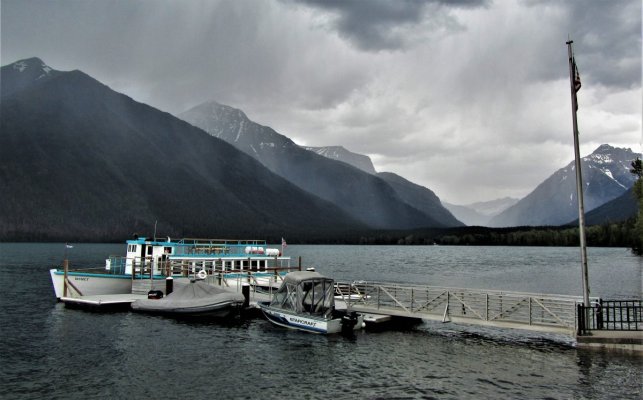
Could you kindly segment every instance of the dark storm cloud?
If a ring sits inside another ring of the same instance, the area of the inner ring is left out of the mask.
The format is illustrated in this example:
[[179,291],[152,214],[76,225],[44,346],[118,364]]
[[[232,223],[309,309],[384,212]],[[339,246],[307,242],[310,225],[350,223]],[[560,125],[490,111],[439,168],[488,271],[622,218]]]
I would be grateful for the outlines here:
[[360,49],[366,51],[393,50],[403,49],[410,45],[414,38],[412,32],[416,26],[430,22],[434,29],[456,29],[460,27],[455,20],[448,15],[448,8],[473,7],[479,7],[487,4],[487,0],[462,0],[458,1],[438,0],[400,0],[396,1],[384,0],[358,1],[328,0],[298,0],[299,3],[321,10],[327,11],[334,15],[331,25],[337,30],[339,35],[352,43]]
[[461,204],[505,196],[521,197],[570,159],[570,99],[565,41],[569,33],[573,40],[583,83],[579,98],[579,125],[583,134],[581,152],[586,155],[603,143],[640,149],[641,132],[641,0],[592,1],[534,0],[452,1],[219,0],[111,0],[1,0],[1,65],[34,55],[59,70],[79,69],[136,100],[176,114],[210,99],[242,109],[252,119],[309,146],[342,145],[353,151],[370,155],[379,171],[392,171],[433,190],[445,200]]
[[610,87],[621,89],[641,86],[641,51],[642,47],[641,26],[642,5],[640,1],[619,0],[605,1],[570,0],[566,1],[550,0],[530,0],[525,3],[533,8],[546,7],[562,7],[565,11],[566,24],[558,27],[562,32],[569,34],[574,42],[576,59],[581,72],[581,77],[588,77],[594,82]]

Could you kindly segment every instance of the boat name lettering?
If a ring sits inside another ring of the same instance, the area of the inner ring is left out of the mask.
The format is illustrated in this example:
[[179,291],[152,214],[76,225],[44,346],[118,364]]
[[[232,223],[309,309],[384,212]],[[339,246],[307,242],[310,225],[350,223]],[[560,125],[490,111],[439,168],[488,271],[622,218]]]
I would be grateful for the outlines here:
[[296,318],[292,318],[291,321],[297,323],[303,324],[311,326],[315,326],[317,324],[313,321],[309,321]]
[[74,280],[79,281],[87,281],[90,279],[86,277],[74,277]]

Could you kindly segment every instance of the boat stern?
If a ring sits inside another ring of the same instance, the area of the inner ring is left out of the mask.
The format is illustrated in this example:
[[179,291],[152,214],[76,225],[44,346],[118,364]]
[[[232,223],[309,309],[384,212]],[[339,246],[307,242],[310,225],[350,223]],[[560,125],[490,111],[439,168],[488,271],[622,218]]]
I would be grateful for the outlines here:
[[64,276],[56,273],[58,270],[54,268],[49,270],[51,279],[52,280],[52,284],[55,294],[57,300],[60,301],[61,297],[63,297],[64,286],[63,282]]

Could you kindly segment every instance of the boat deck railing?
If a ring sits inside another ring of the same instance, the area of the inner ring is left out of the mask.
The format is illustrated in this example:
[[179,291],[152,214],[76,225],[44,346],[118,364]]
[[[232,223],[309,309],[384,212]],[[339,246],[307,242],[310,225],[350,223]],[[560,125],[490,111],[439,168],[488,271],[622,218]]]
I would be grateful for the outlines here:
[[240,256],[250,254],[265,254],[268,245],[265,240],[239,240],[217,239],[182,239],[174,243],[174,255],[179,256],[183,255],[196,256],[200,255],[207,256],[217,255],[222,256]]
[[196,278],[201,274],[208,276],[229,277],[234,274],[250,275],[260,273],[264,274],[281,275],[291,271],[301,270],[301,258],[296,266],[290,266],[290,258],[277,257],[257,259],[249,256],[237,259],[237,263],[230,264],[230,259],[208,258],[196,258],[155,260],[151,257],[136,257],[130,258],[118,256],[111,256],[108,261],[109,268],[106,272],[104,268],[95,268],[96,273],[125,274],[126,270],[133,271],[131,279],[159,278],[172,276]]
[[[85,266],[77,268],[70,266],[67,271],[71,273],[96,274],[105,275],[105,274],[112,275],[125,275],[126,272],[125,267],[125,262],[119,261],[115,263],[111,263],[109,270],[105,266],[89,267]],[[62,266],[59,270],[63,270]]]
[[210,246],[225,245],[252,246],[266,246],[267,244],[265,240],[253,240],[219,239],[209,239],[189,238],[185,238],[177,241],[176,243],[184,245],[206,245]]

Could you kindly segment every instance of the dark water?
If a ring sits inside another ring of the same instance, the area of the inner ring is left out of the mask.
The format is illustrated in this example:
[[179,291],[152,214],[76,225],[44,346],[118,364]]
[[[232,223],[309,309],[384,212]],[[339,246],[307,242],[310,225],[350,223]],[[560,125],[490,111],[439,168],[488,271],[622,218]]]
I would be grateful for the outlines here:
[[[129,313],[101,314],[68,309],[55,302],[48,275],[49,266],[60,263],[64,252],[64,244],[6,244],[0,244],[1,307],[0,322],[0,399],[90,399],[94,398],[151,399],[324,398],[409,399],[422,398],[455,399],[501,398],[514,399],[640,399],[642,395],[641,358],[575,348],[571,337],[427,322],[405,329],[360,332],[353,338],[314,335],[278,329],[262,319],[200,323]],[[580,272],[577,249],[543,248],[303,246],[289,246],[287,252],[294,256],[301,255],[306,266],[313,265],[321,272],[336,278],[423,283],[454,287],[469,287],[580,295]],[[641,259],[631,256],[626,249],[589,249],[591,295],[607,297],[641,295]],[[69,251],[73,266],[100,265],[108,254],[124,254],[125,245],[83,244]]]

